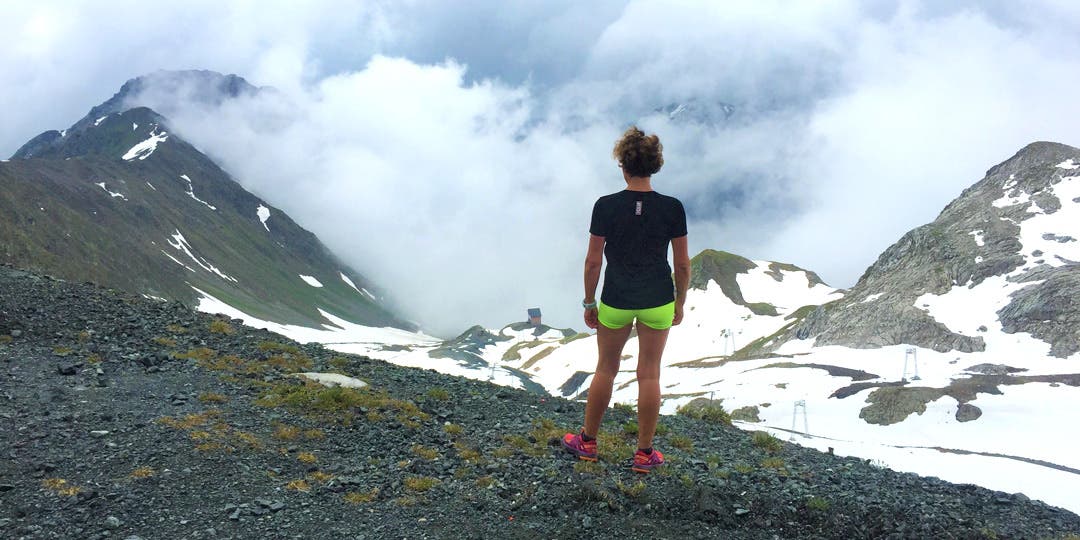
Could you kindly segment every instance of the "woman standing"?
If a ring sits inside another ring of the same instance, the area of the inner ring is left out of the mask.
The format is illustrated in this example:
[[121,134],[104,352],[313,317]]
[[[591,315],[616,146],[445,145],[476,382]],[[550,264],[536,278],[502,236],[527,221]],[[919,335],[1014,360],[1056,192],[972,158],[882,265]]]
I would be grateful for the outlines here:
[[[660,363],[670,327],[681,323],[690,275],[685,212],[679,199],[658,193],[652,189],[651,178],[663,165],[662,146],[656,134],[647,136],[638,127],[631,127],[614,146],[613,156],[619,163],[627,186],[625,190],[599,198],[594,205],[584,273],[585,298],[583,302],[585,325],[597,330],[598,362],[588,393],[584,426],[578,434],[567,433],[562,440],[563,447],[583,460],[597,461],[597,435],[611,396],[613,383],[618,371],[623,349],[636,319],[639,347],[637,366],[638,402],[638,449],[634,456],[632,470],[645,473],[664,463],[663,455],[652,446],[660,405]],[[595,295],[604,256],[608,260],[601,300],[596,302]],[[673,249],[675,267],[673,288],[671,268],[667,261],[669,242]]]

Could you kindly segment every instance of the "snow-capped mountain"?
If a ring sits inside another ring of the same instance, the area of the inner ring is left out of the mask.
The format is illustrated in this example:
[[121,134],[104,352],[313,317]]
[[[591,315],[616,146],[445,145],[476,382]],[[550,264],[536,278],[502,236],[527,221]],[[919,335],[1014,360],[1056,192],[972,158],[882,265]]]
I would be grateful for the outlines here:
[[23,146],[8,161],[0,162],[0,260],[70,280],[89,281],[158,298],[217,308],[227,303],[251,316],[278,323],[341,330],[343,323],[414,330],[416,326],[399,318],[386,306],[379,289],[328,251],[315,236],[298,225],[271,203],[245,190],[209,158],[171,130],[168,119],[152,109],[130,106],[133,96],[153,81],[158,92],[173,91],[209,103],[258,90],[238,77],[205,72],[162,72],[127,82],[117,94],[64,131],[46,131]]

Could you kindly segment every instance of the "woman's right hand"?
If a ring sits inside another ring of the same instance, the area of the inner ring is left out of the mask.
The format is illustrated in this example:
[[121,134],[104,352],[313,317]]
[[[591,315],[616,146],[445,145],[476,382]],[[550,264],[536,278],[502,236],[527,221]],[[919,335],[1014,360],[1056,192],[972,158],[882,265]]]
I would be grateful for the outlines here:
[[598,328],[599,324],[598,317],[598,310],[595,308],[591,308],[584,311],[584,319],[585,323],[590,329],[594,329]]

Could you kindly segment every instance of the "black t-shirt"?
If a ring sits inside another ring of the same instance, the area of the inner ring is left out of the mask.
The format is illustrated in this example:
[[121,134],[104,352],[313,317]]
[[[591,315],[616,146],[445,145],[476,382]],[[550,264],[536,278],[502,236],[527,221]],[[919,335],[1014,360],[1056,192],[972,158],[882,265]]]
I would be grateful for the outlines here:
[[590,232],[594,235],[604,237],[606,241],[605,252],[607,263],[601,301],[610,307],[622,309],[644,309],[664,305],[674,300],[674,286],[667,257],[670,240],[687,235],[685,211],[682,204],[678,199],[652,191],[646,192],[625,190],[599,198],[593,208]]

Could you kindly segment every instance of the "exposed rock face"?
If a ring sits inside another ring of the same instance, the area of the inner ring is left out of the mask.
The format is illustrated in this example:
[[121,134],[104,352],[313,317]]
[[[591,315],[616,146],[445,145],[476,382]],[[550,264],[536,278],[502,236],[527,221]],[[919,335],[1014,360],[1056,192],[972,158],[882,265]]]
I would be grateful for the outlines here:
[[[836,345],[858,348],[872,348],[906,343],[939,351],[985,351],[985,342],[979,335],[966,335],[933,319],[916,300],[924,294],[942,295],[954,287],[974,287],[991,277],[1005,276],[1008,282],[1038,282],[1013,294],[1010,303],[998,312],[1002,332],[1027,332],[1051,345],[1051,354],[1064,358],[1080,349],[1080,263],[1059,257],[1047,262],[1042,251],[1025,252],[1020,236],[1022,222],[1028,219],[1061,211],[1064,203],[1073,211],[1074,201],[1059,199],[1052,188],[1080,172],[1072,169],[1071,163],[1080,164],[1080,149],[1047,141],[1030,144],[1009,160],[989,170],[985,178],[969,188],[947,206],[933,222],[910,231],[880,255],[843,299],[818,307],[771,345],[772,351],[790,339],[814,339],[817,346]],[[1063,231],[1046,232],[1041,239],[1064,244],[1075,240]]]
[[955,417],[959,422],[969,422],[977,419],[982,415],[982,411],[978,407],[968,403],[961,403],[958,407]]

